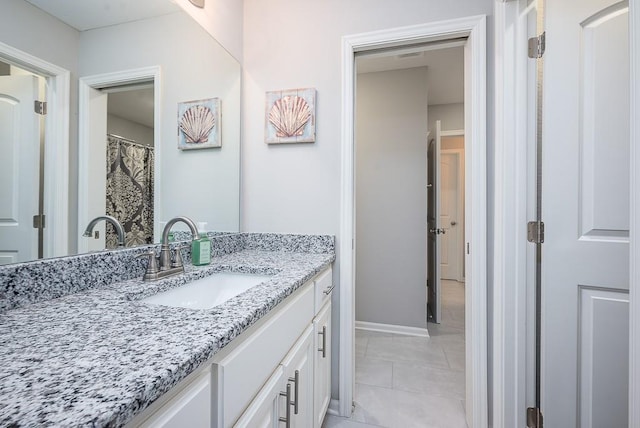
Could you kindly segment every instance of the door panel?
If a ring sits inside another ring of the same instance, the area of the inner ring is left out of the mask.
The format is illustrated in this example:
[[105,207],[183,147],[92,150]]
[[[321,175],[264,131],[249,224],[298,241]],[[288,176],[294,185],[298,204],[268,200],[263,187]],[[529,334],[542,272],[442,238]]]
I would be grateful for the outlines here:
[[4,264],[37,259],[37,229],[33,229],[33,216],[38,214],[39,176],[39,119],[34,110],[34,102],[37,92],[37,78],[33,76],[0,76],[0,149],[3,161],[0,171],[0,264]]
[[457,153],[441,153],[440,214],[440,223],[446,233],[441,235],[440,241],[441,269],[441,279],[458,280],[459,276],[458,265],[459,257],[458,238],[457,233],[458,227],[458,170],[459,166]]
[[435,138],[429,142],[427,154],[427,180],[428,184],[427,193],[427,226],[428,288],[428,306],[434,322],[441,323],[440,277],[441,278],[439,255],[440,237],[439,229],[440,227],[440,200],[439,196],[441,129],[441,122],[436,120],[436,129]]
[[582,233],[585,237],[612,238],[629,236],[629,124],[628,115],[623,112],[629,105],[629,57],[627,49],[628,43],[628,15],[618,7],[600,10],[583,21],[580,27],[581,43],[583,50],[581,65],[582,85],[580,89],[581,131],[580,148],[582,153],[581,166],[582,201],[581,208]]
[[628,372],[629,298],[628,293],[601,289],[581,288],[580,293],[580,394],[580,426],[585,428],[598,427],[628,427],[627,401],[623,399],[618,400],[611,397],[626,397],[628,385]]
[[542,216],[545,223],[545,241],[542,248],[542,410],[545,425],[552,427],[603,426],[627,426],[621,418],[610,415],[627,413],[628,331],[624,327],[628,321],[627,298],[629,271],[628,258],[629,104],[628,45],[626,4],[605,0],[556,0],[547,2],[545,9],[545,28],[548,43],[544,57],[543,99]]

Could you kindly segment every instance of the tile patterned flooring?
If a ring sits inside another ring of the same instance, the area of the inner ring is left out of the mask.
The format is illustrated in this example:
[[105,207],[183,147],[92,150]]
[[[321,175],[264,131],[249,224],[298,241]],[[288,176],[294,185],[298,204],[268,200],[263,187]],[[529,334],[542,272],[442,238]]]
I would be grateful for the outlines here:
[[418,427],[423,428],[466,428],[464,405],[465,394],[464,299],[464,285],[454,281],[442,281],[442,297],[443,315],[441,324],[428,323],[429,338],[356,330],[356,370],[355,409],[350,419],[327,415],[322,428],[362,428],[369,427],[402,428]]

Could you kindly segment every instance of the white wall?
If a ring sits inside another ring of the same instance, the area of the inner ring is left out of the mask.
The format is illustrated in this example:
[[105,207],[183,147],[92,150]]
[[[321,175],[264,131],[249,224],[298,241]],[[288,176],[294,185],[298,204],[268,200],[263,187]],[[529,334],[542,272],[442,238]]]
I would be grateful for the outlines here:
[[464,129],[464,103],[456,103],[454,104],[447,104],[429,105],[429,128],[432,138],[435,134],[435,122],[440,119],[441,122],[441,130],[445,131],[456,130],[460,130]]
[[427,88],[427,67],[402,70],[361,74],[357,75],[356,98],[357,112],[356,121],[356,320],[360,321],[422,328],[426,328],[426,229],[427,219],[426,204]]
[[141,144],[153,147],[154,143],[154,129],[112,114],[108,114],[107,119],[107,133],[114,134],[129,139],[133,140]]
[[[339,241],[341,133],[341,36],[377,30],[482,14],[492,16],[493,0],[463,0],[452,2],[433,0],[351,0],[347,2],[339,0],[244,0],[243,61],[242,224],[242,231],[317,233],[335,234]],[[318,89],[317,108],[317,141],[312,144],[268,146],[264,143],[264,115],[265,91],[298,87],[314,87]],[[493,22],[489,16],[487,32],[488,96],[487,109],[492,112],[493,76]],[[488,134],[488,189],[493,189],[492,160],[493,117],[490,112],[487,118]],[[335,326],[339,325],[339,300],[337,291],[334,295],[333,320]],[[333,374],[333,397],[338,398],[338,372],[335,364]],[[333,338],[333,359],[338,362],[339,338],[337,333]],[[335,263],[334,282],[339,287],[339,263]],[[489,251],[489,285],[491,281],[492,256]],[[492,207],[493,195],[489,193],[488,206]],[[492,236],[493,228],[489,224],[488,237]],[[492,297],[489,289],[489,302]]]
[[[161,141],[155,152],[162,160],[157,172],[161,201],[158,214],[160,220],[167,220],[178,215],[186,215],[197,221],[207,222],[209,230],[226,231],[237,231],[239,226],[239,210],[240,66],[234,59],[185,13],[180,12],[157,18],[83,32],[81,36],[79,74],[83,76],[161,65],[161,126],[159,130]],[[177,147],[178,102],[210,98],[219,96],[222,106],[222,148],[180,151]]]
[[221,44],[225,49],[239,61],[242,62],[243,34],[243,1],[239,0],[206,0],[204,9],[197,8],[187,0],[176,0],[176,3],[181,7]]

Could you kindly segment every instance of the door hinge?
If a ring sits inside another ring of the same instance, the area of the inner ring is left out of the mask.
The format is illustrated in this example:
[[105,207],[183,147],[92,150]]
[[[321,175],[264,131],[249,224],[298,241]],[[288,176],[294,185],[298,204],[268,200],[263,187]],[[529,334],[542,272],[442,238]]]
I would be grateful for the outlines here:
[[544,31],[542,34],[536,37],[533,37],[528,40],[528,54],[529,58],[537,59],[542,57],[545,51],[546,41],[546,34]]
[[42,115],[46,115],[47,113],[47,102],[46,102],[35,100],[34,103],[34,109],[35,113]]
[[45,216],[46,215],[43,214],[39,215],[34,215],[33,218],[33,228],[38,229],[44,229],[45,227]]
[[527,241],[538,244],[544,243],[544,223],[540,221],[532,221],[527,223]]
[[543,428],[543,419],[541,411],[539,408],[529,407],[531,408],[527,408],[527,428]]

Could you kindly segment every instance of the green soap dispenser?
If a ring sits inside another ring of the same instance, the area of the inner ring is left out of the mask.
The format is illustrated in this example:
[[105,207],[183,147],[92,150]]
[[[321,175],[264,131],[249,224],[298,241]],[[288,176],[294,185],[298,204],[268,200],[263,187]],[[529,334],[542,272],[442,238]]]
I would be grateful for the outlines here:
[[192,264],[198,266],[206,265],[210,264],[211,260],[211,243],[206,233],[200,233],[199,238],[192,241],[192,249],[191,253],[192,259]]

